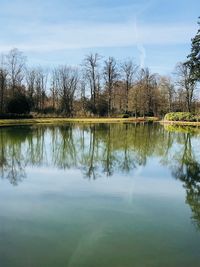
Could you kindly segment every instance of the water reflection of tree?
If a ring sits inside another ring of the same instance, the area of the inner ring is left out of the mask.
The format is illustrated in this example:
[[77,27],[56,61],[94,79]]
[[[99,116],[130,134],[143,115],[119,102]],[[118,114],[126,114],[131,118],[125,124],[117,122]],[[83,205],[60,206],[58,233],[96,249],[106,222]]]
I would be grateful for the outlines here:
[[[53,147],[54,145],[54,150],[50,152],[52,156],[52,161],[53,165],[59,168],[64,169],[68,169],[75,166],[77,161],[76,156],[77,158],[76,148],[74,143],[73,130],[72,125],[65,125],[60,127],[59,128],[59,132],[57,132],[58,138],[57,136],[58,142],[55,144],[54,142]],[[53,138],[52,140],[51,144],[52,143],[53,143]]]
[[144,126],[133,124],[115,124],[111,125],[107,124],[93,125],[75,125],[69,124],[58,127],[47,127],[43,126],[31,127],[27,127],[5,128],[0,130],[0,143],[1,147],[0,154],[0,160],[1,176],[6,177],[15,184],[25,177],[25,173],[24,169],[26,165],[36,166],[49,165],[62,169],[71,168],[78,168],[82,171],[84,176],[95,179],[103,173],[110,177],[116,171],[127,173],[139,165],[145,165],[148,157],[154,153],[156,146],[160,141],[160,131],[163,132],[163,128],[149,125]]
[[200,164],[195,157],[194,151],[192,150],[191,135],[190,133],[181,134],[182,140],[180,140],[183,145],[181,151],[177,154],[178,156],[175,163],[173,168],[173,172],[172,172],[175,177],[183,182],[184,187],[186,190],[186,203],[189,204],[192,211],[192,218],[195,223],[200,230]]
[[114,170],[114,163],[117,159],[114,154],[112,150],[111,141],[111,125],[107,125],[105,140],[105,145],[103,157],[103,172],[106,173],[107,176],[111,176],[113,174]]
[[22,153],[22,144],[25,139],[26,139],[26,135],[29,134],[29,128],[27,127],[24,132],[24,136],[23,134],[22,136],[18,130],[16,130],[16,134],[15,136],[10,128],[6,132],[5,129],[4,129],[0,131],[0,148],[1,146],[0,153],[0,173],[2,178],[5,178],[9,180],[11,184],[16,185],[26,177],[25,172],[26,161]]
[[25,166],[51,166],[61,169],[75,168],[80,170],[85,178],[92,179],[96,179],[102,175],[110,176],[117,172],[128,173],[141,165],[145,165],[150,157],[155,156],[159,157],[161,164],[168,166],[172,171],[173,176],[182,181],[186,191],[186,202],[190,205],[193,215],[193,219],[200,228],[200,163],[196,158],[191,140],[192,134],[187,132],[179,133],[165,131],[165,129],[157,124],[122,124],[78,125],[68,124],[57,127],[49,126],[5,128],[0,129],[0,174],[2,178],[6,178],[14,185],[16,185],[25,178]]

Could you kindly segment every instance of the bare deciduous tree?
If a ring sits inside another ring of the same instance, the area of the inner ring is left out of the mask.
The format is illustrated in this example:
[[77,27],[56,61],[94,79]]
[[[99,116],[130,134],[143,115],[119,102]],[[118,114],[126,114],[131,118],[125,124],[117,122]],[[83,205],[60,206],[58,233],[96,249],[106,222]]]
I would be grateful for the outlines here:
[[11,90],[11,94],[14,95],[15,91],[16,90],[21,87],[22,83],[22,81],[24,78],[25,72],[25,68],[26,58],[23,54],[22,52],[17,49],[12,49],[6,57],[6,66],[8,73],[9,85]]
[[5,100],[6,93],[7,83],[7,73],[5,69],[1,68],[0,69],[0,113],[3,113],[4,112]]
[[27,94],[30,99],[33,106],[35,105],[33,105],[34,103],[34,99],[36,91],[36,84],[37,70],[36,70],[33,68],[28,68],[26,71],[26,80]]
[[58,68],[58,85],[59,93],[61,100],[61,109],[63,113],[69,116],[72,116],[73,114],[73,105],[74,97],[75,93],[78,88],[78,70],[67,66],[62,66]]
[[86,77],[88,81],[90,89],[91,97],[91,99],[95,108],[96,108],[97,99],[100,87],[99,84],[100,79],[99,72],[99,68],[98,70],[99,65],[99,61],[101,58],[99,54],[95,53],[96,54],[91,54],[86,56],[84,60],[84,64]]
[[177,78],[176,83],[179,89],[184,91],[185,93],[186,103],[188,112],[191,112],[192,108],[192,104],[194,95],[194,92],[196,88],[197,83],[191,77],[191,72],[188,66],[187,65],[180,62],[180,63],[177,64],[175,73]]
[[[171,80],[171,78],[166,76],[162,76],[159,83],[159,88],[162,93],[162,105],[167,105],[167,107],[165,107],[165,111],[168,112],[172,112],[173,110],[173,103],[175,95],[175,89],[174,85]],[[163,109],[164,111],[164,106]]]
[[117,65],[116,61],[113,57],[109,57],[109,59],[104,62],[104,67],[103,72],[105,83],[105,85],[108,97],[108,115],[110,115],[112,108],[112,103],[113,93],[114,87],[117,81],[117,79],[119,75],[117,69]]
[[125,86],[126,98],[126,104],[125,111],[128,112],[129,106],[129,92],[133,85],[134,78],[136,78],[136,72],[137,74],[138,66],[131,60],[130,60],[123,62],[121,65],[122,75]]
[[59,102],[58,104],[59,100],[58,101],[59,97],[59,73],[57,69],[56,68],[52,71],[51,80],[51,87],[50,87],[52,102],[52,106],[54,111],[58,108]]
[[35,107],[38,111],[42,111],[44,109],[45,103],[46,94],[47,88],[48,76],[48,72],[40,67],[35,70],[36,77],[35,78]]

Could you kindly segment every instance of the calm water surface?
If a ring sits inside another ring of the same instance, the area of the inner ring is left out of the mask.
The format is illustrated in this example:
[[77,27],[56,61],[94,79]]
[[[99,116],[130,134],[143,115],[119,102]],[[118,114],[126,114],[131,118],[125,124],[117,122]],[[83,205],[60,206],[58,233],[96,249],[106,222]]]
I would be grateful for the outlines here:
[[0,267],[130,267],[189,267],[200,267],[200,136],[197,131],[190,131],[186,129],[179,131],[169,131],[158,124],[145,125],[125,124],[108,124],[94,125],[69,124],[60,126],[41,126],[0,128]]

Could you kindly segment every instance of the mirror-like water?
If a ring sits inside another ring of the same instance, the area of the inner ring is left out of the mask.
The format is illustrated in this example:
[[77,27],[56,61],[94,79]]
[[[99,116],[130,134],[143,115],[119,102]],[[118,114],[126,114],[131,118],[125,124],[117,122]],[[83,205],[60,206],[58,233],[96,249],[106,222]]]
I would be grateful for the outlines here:
[[106,124],[94,125],[70,124],[59,126],[35,126],[0,128],[0,267],[54,267],[58,266],[81,267],[153,267],[160,266],[169,267],[200,266],[200,136],[197,131],[190,131],[186,129],[178,132],[165,130],[163,126],[156,124]]

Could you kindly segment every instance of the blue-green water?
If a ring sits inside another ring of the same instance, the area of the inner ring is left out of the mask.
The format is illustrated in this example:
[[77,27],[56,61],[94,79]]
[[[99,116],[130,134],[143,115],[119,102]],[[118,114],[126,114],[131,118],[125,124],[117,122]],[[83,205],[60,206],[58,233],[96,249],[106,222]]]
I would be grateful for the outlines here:
[[75,267],[154,267],[158,266],[167,267],[200,267],[200,136],[196,130],[192,131],[185,129],[177,132],[167,130],[157,124],[113,124],[89,125],[73,124],[58,126],[41,126],[0,128],[0,267],[60,267],[64,266]]

